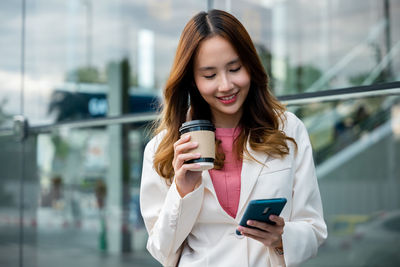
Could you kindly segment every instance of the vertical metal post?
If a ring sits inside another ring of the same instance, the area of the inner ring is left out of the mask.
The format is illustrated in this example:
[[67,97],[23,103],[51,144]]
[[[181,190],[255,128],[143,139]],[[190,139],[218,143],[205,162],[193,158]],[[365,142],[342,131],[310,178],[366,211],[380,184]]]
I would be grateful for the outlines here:
[[[390,10],[390,5],[389,0],[384,0],[384,8],[385,28],[385,41],[386,55],[390,53],[391,47],[391,29]],[[387,81],[391,80],[392,78],[392,70],[391,63],[392,59],[389,59],[387,64],[386,71],[386,77],[384,78],[388,79]]]
[[86,64],[88,68],[91,67],[92,63],[92,24],[93,17],[92,12],[93,14],[92,7],[93,9],[92,0],[85,0],[84,4],[86,8]]
[[[115,124],[117,125],[109,125],[107,130],[109,138],[109,170],[106,178],[107,194],[106,199],[107,229],[108,252],[115,253],[127,252],[131,250],[131,235],[129,227],[129,212],[130,186],[129,182],[130,178],[129,139],[129,125]],[[126,60],[120,63],[110,63],[108,71],[109,82],[108,103],[109,106],[108,111],[108,116],[117,116],[128,112],[129,100],[129,65]]]
[[212,0],[207,0],[207,10],[210,10],[214,8],[214,1]]
[[[19,266],[22,267],[24,260],[24,255],[23,251],[24,243],[23,219],[24,213],[23,209],[24,197],[24,193],[23,195],[24,188],[23,184],[25,172],[24,174],[24,143],[22,142],[19,144],[21,145],[20,154],[21,155],[20,162],[20,195],[19,218],[20,222],[19,239]],[[20,63],[21,71],[20,104],[20,114],[24,115],[24,88],[25,66],[25,36],[26,14],[26,0],[22,0],[21,3],[21,54]],[[25,122],[22,124],[26,125],[26,120],[22,120]],[[17,122],[21,117],[14,121]]]

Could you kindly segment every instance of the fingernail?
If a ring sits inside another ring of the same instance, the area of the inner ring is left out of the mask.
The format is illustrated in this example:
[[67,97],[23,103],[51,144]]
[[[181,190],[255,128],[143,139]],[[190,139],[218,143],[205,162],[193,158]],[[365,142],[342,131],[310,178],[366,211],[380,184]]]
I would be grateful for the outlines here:
[[253,221],[249,220],[247,222],[248,225],[253,225]]

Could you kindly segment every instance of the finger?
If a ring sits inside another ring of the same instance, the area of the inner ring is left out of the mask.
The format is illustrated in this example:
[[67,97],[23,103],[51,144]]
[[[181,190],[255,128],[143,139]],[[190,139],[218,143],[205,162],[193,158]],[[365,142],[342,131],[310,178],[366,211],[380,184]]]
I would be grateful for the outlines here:
[[197,163],[192,163],[190,164],[183,164],[182,168],[181,169],[185,170],[185,172],[196,169],[200,169],[201,167],[201,165]]
[[176,154],[180,154],[195,148],[198,146],[198,142],[186,142],[188,143],[181,144],[176,146],[175,148],[175,152]]
[[191,135],[189,134],[185,134],[183,135],[175,142],[173,146],[174,146],[174,149],[179,146],[188,142],[191,140]]
[[190,135],[183,135],[185,136],[181,136],[181,138],[176,141],[173,145],[174,153],[175,154],[174,156],[173,163],[176,159],[175,156],[177,153],[176,154],[177,148],[177,147],[189,141],[190,139]]
[[183,135],[174,143],[174,147],[175,147],[179,145],[189,141],[191,136],[188,133],[187,135]]
[[201,157],[201,154],[199,153],[184,153],[186,154],[181,154],[177,156],[177,159],[175,163],[175,167],[177,168],[181,168],[181,166],[185,164],[185,162],[193,159],[197,159]]
[[[186,142],[182,143],[178,141],[174,144],[174,152],[173,165],[176,166],[178,159],[177,155],[183,154],[192,149],[196,148],[198,145],[198,143],[196,142],[187,142],[190,140],[186,138]],[[179,163],[181,163],[178,167],[183,163],[181,162]],[[189,135],[186,137],[190,137]]]
[[279,242],[280,241],[275,239],[277,238],[266,238],[254,235],[248,234],[242,234],[245,236],[249,238],[251,238],[260,242],[264,245],[269,247],[273,247],[278,246]]
[[186,136],[181,136],[181,138],[179,138],[173,145],[175,151],[178,146],[188,142],[190,139],[190,135],[184,135]]
[[282,217],[274,215],[272,215],[268,218],[272,221],[276,223],[276,225],[280,226],[284,226],[285,224],[284,219]]
[[252,220],[248,220],[246,223],[251,226],[254,227],[261,229],[261,230],[269,232],[273,230],[273,225],[263,222]]
[[[239,227],[238,229],[244,236],[249,237],[261,242],[262,243],[267,246],[277,246],[281,241],[281,235],[275,233],[271,233],[260,230],[243,227]],[[245,229],[240,229],[243,228]]]
[[[284,221],[282,218],[282,222],[277,223],[277,221],[275,225],[273,225],[263,222],[258,221],[250,220],[247,221],[247,224],[253,227],[255,227],[272,234],[277,235],[283,235]],[[283,222],[283,226],[282,224]]]
[[193,163],[191,164],[183,164],[175,173],[175,177],[179,179],[178,177],[185,177],[187,172],[191,170],[201,169],[201,165],[197,163]]
[[243,234],[252,235],[265,238],[271,235],[270,233],[257,228],[252,228],[240,226],[238,229],[239,231],[243,233]]

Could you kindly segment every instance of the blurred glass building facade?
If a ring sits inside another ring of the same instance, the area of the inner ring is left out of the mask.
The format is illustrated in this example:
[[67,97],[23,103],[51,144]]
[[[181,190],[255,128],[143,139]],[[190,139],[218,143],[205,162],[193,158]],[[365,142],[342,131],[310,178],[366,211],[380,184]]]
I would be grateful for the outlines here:
[[186,22],[197,12],[213,8],[226,10],[238,17],[249,31],[271,80],[271,89],[285,104],[305,122],[311,138],[329,234],[317,257],[302,266],[399,266],[400,224],[400,2],[396,0],[321,0],[252,0],[242,1],[220,0],[113,1],[73,0],[68,1],[22,0],[21,1],[0,1],[0,266],[160,266],[146,251],[146,234],[139,209],[139,191],[142,155],[152,121],[156,118],[162,90],[168,75],[180,34]]

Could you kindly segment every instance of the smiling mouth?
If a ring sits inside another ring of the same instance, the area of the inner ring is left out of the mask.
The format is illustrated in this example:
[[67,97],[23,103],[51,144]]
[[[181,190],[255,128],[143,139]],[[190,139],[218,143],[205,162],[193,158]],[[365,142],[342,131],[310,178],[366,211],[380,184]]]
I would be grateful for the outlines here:
[[237,94],[238,93],[231,95],[230,96],[222,97],[216,97],[219,99],[225,101],[229,101],[235,98]]
[[238,93],[233,94],[228,96],[221,97],[217,97],[221,102],[225,104],[229,104],[235,102],[237,97]]

